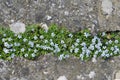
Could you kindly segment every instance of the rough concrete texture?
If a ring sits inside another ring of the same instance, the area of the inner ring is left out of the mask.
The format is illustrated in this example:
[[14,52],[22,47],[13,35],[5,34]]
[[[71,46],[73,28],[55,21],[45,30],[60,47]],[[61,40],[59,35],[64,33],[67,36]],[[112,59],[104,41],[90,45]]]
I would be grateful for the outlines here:
[[3,24],[9,24],[13,21],[19,21],[24,22],[29,24],[34,23],[39,23],[44,22],[48,24],[48,25],[51,23],[55,23],[61,26],[66,26],[69,30],[74,31],[78,31],[84,28],[89,28],[93,30],[94,31],[100,30],[101,31],[107,31],[112,30],[110,31],[120,30],[120,21],[119,23],[120,17],[120,1],[118,0],[0,0],[0,23]]
[[[49,55],[41,56],[36,60],[33,61],[24,59],[25,58],[14,58],[11,62],[2,60],[0,60],[0,80],[62,80],[60,79],[67,80],[112,80],[119,79],[120,77],[118,77],[119,75],[120,66],[119,61],[120,61],[120,57],[116,57],[106,60],[100,59],[96,62],[98,63],[92,63],[92,61],[83,62],[76,58],[72,57],[68,59],[61,61],[58,60],[57,57],[54,57],[48,54]],[[117,75],[116,73],[117,71]]]

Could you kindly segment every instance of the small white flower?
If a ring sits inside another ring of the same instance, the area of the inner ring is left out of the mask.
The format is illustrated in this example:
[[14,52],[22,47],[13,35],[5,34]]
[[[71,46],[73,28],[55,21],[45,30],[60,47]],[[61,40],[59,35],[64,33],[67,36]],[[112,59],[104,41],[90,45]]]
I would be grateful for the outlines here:
[[114,51],[114,47],[111,47],[111,50]]
[[31,30],[34,31],[34,29]]
[[85,32],[84,35],[86,38],[90,36],[90,34]]
[[24,52],[26,50],[23,48],[22,47],[21,52]]
[[23,37],[20,35],[18,35],[18,38],[21,39]]
[[112,40],[109,40],[109,44],[112,44]]
[[64,40],[61,40],[61,44],[64,44],[65,43]]
[[69,55],[65,55],[64,58],[69,58],[70,56]]
[[117,40],[115,40],[115,42],[117,45],[119,41]]
[[28,57],[28,54],[23,55],[26,57]]
[[35,40],[39,39],[38,38],[35,34],[34,39]]
[[66,44],[63,44],[64,48],[68,47],[66,45]]
[[4,37],[6,37],[6,34],[3,34]]
[[79,52],[79,48],[75,48],[74,53],[78,53]]
[[44,40],[44,43],[48,43],[48,40]]
[[44,36],[42,35],[38,38],[43,39],[44,39]]
[[74,36],[70,33],[68,36],[72,38]]
[[20,46],[20,43],[16,43],[15,41],[14,46]]
[[94,45],[90,45],[89,48],[90,50],[94,50]]
[[76,42],[73,44],[76,46],[80,45]]
[[40,44],[36,44],[37,49],[39,46],[40,48]]
[[31,56],[34,57],[36,56],[35,53],[32,53]]
[[106,46],[103,46],[103,49],[106,49]]
[[107,45],[108,45],[109,42],[104,43]]
[[70,49],[70,53],[74,52],[73,51],[73,49]]
[[28,47],[28,51],[31,51],[30,47],[29,49]]
[[80,54],[80,58],[83,62],[84,58],[84,54]]
[[14,58],[15,56],[14,52],[12,55],[11,53],[11,58]]
[[76,42],[79,43],[81,41],[78,39],[76,39]]
[[54,43],[52,42],[49,43],[51,44],[49,45],[54,46]]
[[8,37],[8,41],[11,41],[12,40],[11,36],[9,39]]
[[5,38],[2,38],[2,42],[5,42]]
[[9,53],[9,49],[5,48],[3,48],[3,50],[6,54]]
[[36,49],[34,49],[34,53],[35,53],[39,50]]
[[99,51],[95,51],[95,55],[98,55]]
[[25,38],[24,37],[23,42],[26,42],[28,40]]
[[54,37],[55,35],[55,33],[51,33],[51,36]]
[[5,41],[4,46],[9,48],[10,46],[7,41],[6,43]]
[[32,47],[34,47],[34,42],[30,41],[29,42],[28,44]]
[[61,54],[58,59],[61,61],[64,57],[64,54]]
[[82,41],[81,46],[86,46],[86,44],[87,43],[83,42]]
[[102,36],[105,36],[106,35],[105,32],[102,32]]

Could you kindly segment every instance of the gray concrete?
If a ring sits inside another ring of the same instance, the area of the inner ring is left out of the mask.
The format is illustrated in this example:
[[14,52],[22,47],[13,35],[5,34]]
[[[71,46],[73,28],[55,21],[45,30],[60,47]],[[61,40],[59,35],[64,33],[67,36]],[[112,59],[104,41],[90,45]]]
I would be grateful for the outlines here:
[[119,61],[120,61],[120,57],[115,57],[107,60],[99,59],[98,59],[96,63],[94,63],[91,61],[83,62],[76,58],[72,57],[68,59],[61,61],[58,60],[57,57],[54,57],[48,54],[49,55],[41,56],[36,60],[32,61],[33,60],[27,60],[23,58],[14,58],[14,60],[10,61],[12,62],[8,61],[0,60],[0,80],[58,80],[56,79],[60,80],[62,79],[67,80],[65,79],[72,80],[113,80],[117,79],[116,80],[120,78],[119,75],[120,66]]
[[88,28],[92,29],[92,32],[99,30],[102,31],[111,31],[120,30],[120,9],[120,1],[118,0],[0,0],[0,24],[7,24],[7,25],[14,21],[16,22],[17,21],[23,22],[27,24],[38,23],[44,22],[48,24],[48,25],[51,23],[55,23],[61,26],[65,26],[70,30],[74,32],[74,31],[78,31],[84,28]]

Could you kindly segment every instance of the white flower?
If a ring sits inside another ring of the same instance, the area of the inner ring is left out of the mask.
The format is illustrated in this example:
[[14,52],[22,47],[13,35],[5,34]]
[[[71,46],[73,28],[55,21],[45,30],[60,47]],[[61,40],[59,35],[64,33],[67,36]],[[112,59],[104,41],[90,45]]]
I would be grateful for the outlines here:
[[18,35],[19,40],[21,38],[23,37],[20,35]]
[[86,54],[90,55],[89,54],[92,52],[88,49],[86,49]]
[[3,48],[3,50],[6,54],[9,53],[9,49],[5,48]]
[[79,48],[75,48],[74,52],[77,53],[79,52]]
[[68,47],[66,45],[66,44],[63,44],[64,48]]
[[42,35],[38,38],[43,39],[44,39],[44,36]]
[[102,32],[102,36],[105,36],[106,35],[105,32]]
[[80,45],[76,42],[73,44],[76,46]]
[[64,57],[64,54],[61,54],[58,59],[61,61]]
[[90,45],[89,48],[90,50],[94,50],[94,45]]
[[34,57],[36,56],[35,53],[32,53],[31,56]]
[[109,40],[109,44],[112,44],[112,40]]
[[50,38],[50,42],[53,42],[52,38],[51,40]]
[[52,42],[49,43],[51,44],[49,45],[54,46],[54,43]]
[[74,36],[70,33],[68,36],[72,38]]
[[79,43],[81,41],[78,39],[76,39],[76,42]]
[[38,44],[36,44],[37,49],[39,47],[41,46]]
[[70,49],[71,54],[73,51],[73,49]]
[[64,40],[61,40],[61,44],[64,44],[65,43]]
[[101,55],[103,58],[106,54],[105,51],[103,51]]
[[6,37],[6,34],[3,34],[4,37]]
[[80,54],[80,57],[83,62],[84,59],[84,54]]
[[2,38],[2,42],[5,42],[5,38]]
[[50,34],[52,35],[50,36],[54,37],[55,36],[54,32]]
[[34,31],[34,29],[31,29],[31,31]]
[[9,48],[10,46],[7,41],[6,43],[5,41],[4,46]]
[[44,40],[44,43],[48,43],[48,40]]
[[117,40],[115,40],[115,42],[117,45],[119,41]]
[[114,47],[111,47],[111,50],[114,51]]
[[38,38],[35,34],[34,39],[35,40],[39,39]]
[[22,47],[21,52],[24,52],[26,50],[23,48]]
[[28,54],[23,55],[26,57],[28,57]]
[[26,42],[28,40],[25,38],[24,37],[23,42]]
[[87,43],[83,42],[82,41],[81,46],[86,46],[86,44]]
[[8,41],[11,41],[12,40],[11,36],[9,39],[8,37]]
[[106,46],[103,46],[103,49],[106,49]]
[[34,49],[34,53],[35,53],[39,50],[36,49]]
[[84,35],[86,38],[90,36],[90,34],[85,32]]
[[99,50],[101,47],[97,44],[96,43],[95,48],[97,48]]
[[95,51],[95,55],[98,55],[99,51]]
[[15,56],[14,52],[12,55],[11,53],[11,58],[14,58]]
[[70,56],[69,55],[65,55],[64,58],[69,58]]
[[30,41],[29,42],[28,44],[32,47],[34,47],[34,42]]
[[108,42],[104,43],[107,45],[108,45]]
[[104,56],[109,57],[110,57],[110,54],[108,53]]
[[20,43],[16,43],[15,41],[14,46],[20,46]]
[[31,51],[30,47],[29,49],[28,47],[28,51]]

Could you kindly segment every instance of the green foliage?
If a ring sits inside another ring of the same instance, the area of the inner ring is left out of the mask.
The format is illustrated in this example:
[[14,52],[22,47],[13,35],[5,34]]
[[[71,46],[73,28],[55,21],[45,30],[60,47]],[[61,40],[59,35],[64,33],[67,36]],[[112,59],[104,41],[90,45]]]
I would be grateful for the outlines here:
[[23,57],[29,59],[36,59],[38,56],[51,53],[58,56],[59,60],[69,58],[69,56],[75,56],[81,59],[82,60],[90,60],[91,58],[95,58],[99,57],[104,58],[108,58],[114,56],[118,56],[120,53],[119,49],[120,47],[120,43],[119,45],[120,37],[119,39],[120,34],[119,32],[105,33],[106,32],[99,33],[95,36],[92,36],[89,30],[88,29],[82,30],[76,33],[72,33],[69,31],[64,27],[57,27],[59,26],[52,24],[53,25],[49,26],[49,30],[47,32],[38,25],[34,25],[36,24],[27,26],[27,29],[25,33],[23,34],[15,34],[11,31],[8,29],[2,28],[0,26],[0,57],[1,59],[10,60],[16,56]]

